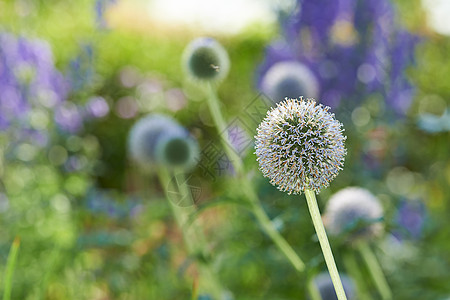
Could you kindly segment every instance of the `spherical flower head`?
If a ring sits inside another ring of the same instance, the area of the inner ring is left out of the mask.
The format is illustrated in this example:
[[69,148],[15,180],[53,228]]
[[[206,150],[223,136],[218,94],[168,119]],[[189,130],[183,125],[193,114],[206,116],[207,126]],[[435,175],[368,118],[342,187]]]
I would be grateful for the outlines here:
[[172,130],[164,133],[164,135],[159,138],[155,148],[155,159],[161,164],[172,168],[176,168],[185,170],[189,170],[197,164],[199,156],[199,148],[197,142],[184,130]]
[[[338,300],[330,275],[326,271],[317,275],[313,280],[314,284],[317,288],[321,296],[321,300]],[[354,286],[353,280],[349,277],[341,273],[340,278],[346,295],[348,300],[356,299],[355,284]]]
[[150,114],[137,122],[132,128],[129,135],[129,149],[131,156],[135,161],[143,166],[156,165],[187,170],[196,165],[199,154],[199,149],[196,140],[191,137],[185,128],[181,126],[174,120],[169,117],[158,114]]
[[202,37],[194,40],[187,46],[183,54],[183,62],[184,68],[189,75],[193,78],[204,81],[216,81],[225,78],[228,73],[230,65],[228,54],[221,44],[212,38]]
[[346,152],[344,142],[346,138],[343,134],[342,124],[335,119],[333,114],[329,112],[329,108],[316,103],[314,99],[305,100],[287,99],[277,104],[277,108],[272,108],[257,129],[257,133],[255,145],[257,158],[263,175],[269,178],[271,183],[281,191],[295,194],[299,194],[307,189],[318,192],[323,188],[328,186],[342,168]]
[[271,98],[273,102],[278,103],[286,98],[296,98],[303,96],[310,98],[317,98],[319,91],[319,84],[316,76],[312,73],[308,67],[301,63],[296,61],[282,61],[275,64],[269,68],[263,77],[261,83],[261,89],[265,94]]
[[363,238],[367,239],[375,236],[381,233],[383,228],[380,220],[383,216],[383,209],[378,199],[366,189],[355,187],[350,187],[339,191],[330,198],[325,209],[325,225],[331,235],[341,235],[345,233],[349,233],[349,239],[354,240]]

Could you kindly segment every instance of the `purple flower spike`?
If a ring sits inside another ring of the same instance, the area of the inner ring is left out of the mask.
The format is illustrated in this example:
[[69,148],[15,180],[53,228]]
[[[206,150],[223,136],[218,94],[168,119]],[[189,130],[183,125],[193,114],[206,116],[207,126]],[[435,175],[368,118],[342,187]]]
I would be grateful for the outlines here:
[[315,75],[320,89],[316,97],[324,104],[333,107],[341,105],[347,110],[352,109],[371,94],[382,95],[387,103],[397,115],[404,115],[408,110],[414,95],[414,90],[404,71],[414,63],[414,49],[418,42],[417,38],[399,27],[395,20],[395,9],[388,0],[339,0],[335,1],[313,0],[297,0],[298,9],[282,23],[284,37],[268,47],[264,61],[258,71],[258,88],[264,92],[263,79],[272,67],[280,62],[295,61],[306,66],[311,73]]
[[54,68],[52,51],[47,42],[36,39],[27,39],[23,37],[17,37],[11,34],[4,32],[0,32],[0,130],[5,130],[13,123],[23,124],[26,120],[26,117],[30,109],[34,106],[54,107],[64,101],[69,90],[68,84],[60,72]]

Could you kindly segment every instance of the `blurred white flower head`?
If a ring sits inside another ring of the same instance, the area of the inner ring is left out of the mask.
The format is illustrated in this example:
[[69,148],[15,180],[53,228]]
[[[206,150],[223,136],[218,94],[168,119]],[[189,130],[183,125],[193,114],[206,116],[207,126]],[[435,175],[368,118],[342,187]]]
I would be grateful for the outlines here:
[[340,235],[348,233],[351,240],[362,238],[372,238],[380,234],[383,230],[383,226],[380,222],[383,217],[383,209],[378,199],[371,193],[365,189],[357,187],[348,187],[337,192],[328,201],[325,211],[325,225],[330,234],[336,235]]
[[308,67],[301,63],[294,61],[283,61],[275,64],[267,71],[262,79],[261,88],[264,93],[271,98],[273,102],[278,103],[286,98],[297,98],[301,96],[309,98],[317,98],[319,91],[319,83],[315,76]]

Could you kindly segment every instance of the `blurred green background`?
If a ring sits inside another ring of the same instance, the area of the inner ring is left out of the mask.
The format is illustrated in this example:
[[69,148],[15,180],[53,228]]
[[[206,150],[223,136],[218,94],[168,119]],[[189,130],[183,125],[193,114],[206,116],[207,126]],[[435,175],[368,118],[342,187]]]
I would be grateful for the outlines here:
[[[86,120],[77,132],[66,132],[55,125],[51,110],[34,109],[30,116],[32,127],[46,133],[47,141],[42,147],[33,141],[19,138],[19,127],[0,131],[0,292],[4,289],[6,261],[14,237],[20,237],[20,248],[12,286],[12,299],[190,299],[197,272],[195,261],[187,252],[164,195],[163,188],[154,174],[142,174],[127,156],[127,134],[138,118],[152,112],[171,114],[198,139],[201,149],[220,144],[201,91],[196,84],[188,80],[181,67],[181,56],[186,45],[194,38],[207,35],[216,38],[230,54],[231,71],[218,89],[224,114],[228,120],[238,117],[246,126],[248,140],[255,136],[257,123],[243,113],[243,109],[262,96],[256,86],[258,68],[264,58],[265,47],[282,35],[277,19],[285,7],[282,1],[252,3],[248,11],[236,1],[229,3],[242,10],[239,15],[254,14],[253,6],[264,7],[263,12],[232,32],[221,31],[204,24],[188,26],[181,22],[163,20],[164,10],[158,11],[151,1],[112,1],[0,0],[0,33],[46,41],[52,50],[55,67],[65,76],[80,79],[79,86],[67,93],[66,101],[83,108],[94,97],[102,97],[110,109],[102,117]],[[318,196],[321,209],[333,193],[347,186],[362,186],[372,191],[381,201],[385,210],[385,235],[373,243],[396,299],[447,299],[450,295],[450,180],[449,131],[420,126],[422,115],[439,117],[447,110],[450,100],[450,38],[435,31],[428,21],[431,15],[419,0],[396,0],[397,22],[421,38],[415,52],[415,64],[406,71],[415,89],[415,96],[405,117],[386,121],[370,96],[352,109],[362,108],[369,113],[368,120],[361,123],[347,109],[336,114],[342,116],[348,139],[346,145],[349,152],[344,169],[331,185]],[[308,270],[302,277],[288,264],[236,196],[239,187],[229,174],[212,170],[213,176],[206,176],[201,167],[192,171],[192,180],[201,191],[198,201],[199,215],[213,255],[212,264],[223,284],[238,299],[306,299],[306,280],[312,274],[325,269],[303,196],[289,196],[276,190],[259,172],[253,150],[250,146],[243,159],[266,210],[282,234],[307,263]],[[419,200],[424,205],[423,222],[419,237],[396,240],[392,233],[399,229],[398,214],[402,201]],[[342,240],[330,238],[339,268],[346,271],[340,260],[349,250]],[[368,169],[362,156],[381,150],[381,167]],[[218,6],[217,15],[227,13]]]

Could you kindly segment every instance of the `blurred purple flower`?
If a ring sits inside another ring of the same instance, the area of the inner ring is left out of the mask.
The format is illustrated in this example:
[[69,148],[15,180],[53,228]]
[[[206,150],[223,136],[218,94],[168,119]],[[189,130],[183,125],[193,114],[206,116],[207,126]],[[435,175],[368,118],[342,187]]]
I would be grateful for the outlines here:
[[60,72],[55,69],[53,61],[53,57],[51,49],[46,41],[35,39],[28,39],[24,37],[17,37],[9,33],[4,32],[0,32],[0,131],[9,127],[11,123],[18,123],[23,122],[32,106],[41,105],[51,108],[59,104],[64,101],[68,93],[69,87],[66,81]]
[[318,97],[321,103],[334,107],[340,105],[346,108],[351,108],[364,99],[370,93],[379,94],[384,97],[387,104],[399,115],[403,115],[409,107],[415,91],[403,72],[414,62],[414,51],[418,38],[399,28],[394,20],[394,8],[388,0],[339,0],[335,1],[315,0],[297,0],[298,8],[292,15],[282,22],[283,32],[283,38],[276,41],[266,49],[265,59],[258,71],[258,88],[260,88],[264,77],[271,66],[281,61],[290,61],[294,60],[303,64],[316,76],[319,82],[320,90]]
[[69,103],[64,104],[66,105],[61,105],[56,109],[54,118],[56,123],[61,130],[65,132],[74,134],[78,132],[82,128],[83,124],[83,118],[80,110],[75,104]]
[[25,141],[25,140],[30,141],[35,145],[41,147],[45,147],[49,142],[49,135],[47,131],[38,130],[26,128],[25,129],[21,129],[19,133],[17,134],[18,140]]
[[423,230],[427,214],[425,204],[419,200],[401,200],[396,216],[396,223],[399,228],[393,232],[395,236],[400,239],[408,238],[419,239],[422,235]]
[[390,58],[392,62],[390,77],[390,82],[391,86],[387,93],[387,100],[398,113],[404,114],[410,106],[414,92],[414,88],[405,75],[404,71],[414,60],[414,49],[419,40],[419,38],[405,31],[398,31],[393,40]]
[[85,107],[86,115],[86,117],[97,118],[101,118],[105,116],[109,113],[110,109],[108,104],[104,98],[102,97],[92,97],[88,102]]
[[[241,123],[239,119],[234,119],[228,126],[226,133],[230,142],[230,145],[233,149],[241,158],[245,158],[249,151],[249,149],[253,149],[253,141],[245,129],[243,124]],[[225,153],[221,153],[218,157],[214,167],[217,172],[219,176],[228,174],[233,176],[236,175],[232,162],[229,158]]]
[[77,91],[83,90],[90,85],[92,85],[95,76],[94,61],[94,57],[92,45],[88,44],[80,46],[80,50],[76,57],[75,57],[70,61],[68,69],[66,72],[66,75],[71,85],[72,90]]
[[[111,218],[119,218],[132,217],[137,215],[141,210],[142,206],[138,198],[132,197],[128,197],[124,199],[116,199],[122,197],[112,191],[96,188],[92,188],[88,193],[86,197],[86,207],[91,213],[96,214],[103,214],[108,216]],[[126,200],[124,201],[117,201],[119,200]]]
[[95,3],[95,11],[96,23],[99,28],[103,28],[104,29],[108,27],[106,21],[104,17],[105,12],[110,5],[114,4],[118,1],[116,0],[96,0]]

